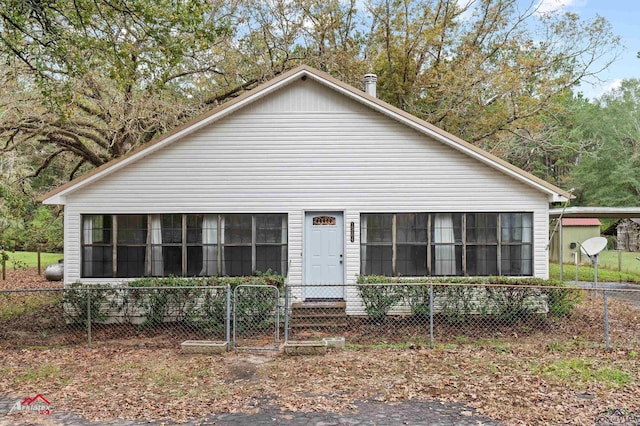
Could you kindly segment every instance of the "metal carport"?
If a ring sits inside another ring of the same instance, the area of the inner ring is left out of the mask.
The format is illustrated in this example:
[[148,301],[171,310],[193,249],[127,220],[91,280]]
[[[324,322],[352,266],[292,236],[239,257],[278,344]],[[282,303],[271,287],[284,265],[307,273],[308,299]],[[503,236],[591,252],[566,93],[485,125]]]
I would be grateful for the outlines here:
[[[553,230],[559,229],[559,237],[560,241],[559,248],[559,258],[563,260],[562,222],[561,218],[613,218],[617,219],[632,218],[640,218],[640,207],[572,207],[552,209],[549,210],[549,218],[556,220],[556,225]],[[560,280],[563,281],[563,264],[561,260],[560,265]]]

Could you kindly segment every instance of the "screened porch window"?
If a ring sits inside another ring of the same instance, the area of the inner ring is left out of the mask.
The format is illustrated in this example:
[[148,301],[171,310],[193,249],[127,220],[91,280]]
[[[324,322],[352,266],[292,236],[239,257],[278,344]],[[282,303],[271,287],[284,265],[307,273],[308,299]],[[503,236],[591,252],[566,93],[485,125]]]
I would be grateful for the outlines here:
[[113,241],[112,237],[113,231],[112,215],[83,215],[82,234],[82,265],[81,269],[83,277],[91,277],[100,278],[113,276]]
[[423,213],[396,214],[396,240],[395,238],[396,264],[395,269],[397,275],[406,276],[422,276],[428,274],[427,261],[428,229],[428,215]]
[[361,273],[367,275],[383,275],[388,276],[393,275],[393,214],[363,214],[361,217]]
[[369,213],[361,215],[361,274],[393,276],[461,276],[485,276],[489,275],[530,276],[533,272],[533,226],[531,213]]
[[497,253],[498,251],[498,238],[497,234],[498,224],[498,213],[472,213],[466,215],[467,244],[466,248],[467,264],[467,274],[474,276],[479,276],[498,275]]
[[222,215],[222,226],[223,232],[221,240],[222,242],[222,254],[223,258],[222,267],[222,275],[234,276],[251,275],[252,271],[252,215],[244,214],[239,214],[235,215]]
[[532,275],[532,266],[533,256],[532,251],[533,235],[532,216],[529,214],[517,213],[503,213],[501,216],[501,275],[526,276]]
[[[149,215],[82,215],[82,276],[96,278],[158,276],[207,276],[226,275],[231,276],[250,275],[257,271],[287,274],[287,214],[153,214]],[[116,241],[115,253],[112,241]]]
[[279,214],[255,215],[256,230],[255,239],[255,257],[256,261],[255,270],[263,272],[270,270],[277,273],[281,273],[287,269],[287,236],[288,232],[287,221],[287,216]]
[[146,275],[145,271],[147,243],[147,215],[116,215],[117,231],[117,268],[116,277],[140,277]]
[[463,266],[462,251],[463,247],[462,228],[462,214],[446,213],[437,213],[432,215],[431,238],[431,275],[440,276],[456,276],[463,275]]

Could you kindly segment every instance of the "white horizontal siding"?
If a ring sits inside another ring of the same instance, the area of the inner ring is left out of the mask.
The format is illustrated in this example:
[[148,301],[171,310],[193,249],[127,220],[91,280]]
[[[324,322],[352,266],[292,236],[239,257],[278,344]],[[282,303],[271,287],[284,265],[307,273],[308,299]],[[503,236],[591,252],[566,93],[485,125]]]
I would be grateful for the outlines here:
[[[79,215],[93,213],[265,212],[289,212],[289,282],[302,283],[303,211],[314,210],[333,210],[345,212],[346,283],[352,283],[359,270],[359,216],[361,212],[428,212],[529,211],[534,213],[535,233],[535,274],[544,278],[547,274],[546,242],[548,231],[546,195],[455,150],[414,131],[395,121],[310,80],[296,82],[217,122],[67,196],[65,246],[66,269],[65,282],[79,280],[80,232]],[[349,242],[349,225],[353,220],[356,230],[355,243]]]

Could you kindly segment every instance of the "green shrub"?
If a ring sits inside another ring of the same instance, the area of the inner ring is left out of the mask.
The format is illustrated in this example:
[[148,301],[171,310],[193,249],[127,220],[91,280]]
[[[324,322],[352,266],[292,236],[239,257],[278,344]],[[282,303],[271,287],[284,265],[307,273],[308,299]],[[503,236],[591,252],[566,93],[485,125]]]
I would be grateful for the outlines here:
[[538,309],[533,300],[536,296],[540,298],[540,292],[536,289],[524,287],[485,287],[486,300],[488,303],[487,312],[493,320],[503,325],[511,325],[527,319]]
[[413,285],[408,285],[404,286],[403,300],[410,307],[412,315],[418,319],[422,320],[430,317],[430,290],[433,286],[422,284],[417,284]]
[[[230,277],[183,278],[168,277],[164,278],[146,278],[131,282],[128,286],[136,289],[131,294],[132,302],[141,309],[145,318],[144,325],[157,326],[168,320],[188,323],[193,326],[210,330],[222,330],[226,321],[226,288],[227,284],[232,290],[241,285],[251,285],[275,287],[281,290],[284,286],[284,277],[268,272],[254,276]],[[252,324],[251,327],[263,327],[272,314],[274,304],[271,290],[267,298],[260,290],[252,289],[248,291],[242,291],[235,306],[237,317]],[[194,287],[192,288],[175,288],[165,289],[152,287]],[[206,286],[225,288],[213,289],[197,288]]]
[[455,286],[438,286],[438,292],[442,297],[440,314],[447,323],[454,324],[462,324],[468,321],[470,315],[476,312],[478,295],[477,287]]
[[465,323],[472,314],[481,314],[491,318],[500,323],[511,324],[530,318],[540,307],[539,301],[546,300],[550,316],[569,316],[581,299],[581,291],[569,288],[559,281],[534,278],[516,278],[496,276],[478,277],[434,277],[412,278],[376,276],[358,276],[358,284],[372,284],[371,286],[359,285],[358,289],[368,315],[377,320],[385,316],[390,309],[401,300],[411,307],[412,314],[419,316],[429,316],[429,283],[434,285],[434,298],[437,298],[441,317],[447,322],[456,324]]
[[403,286],[393,285],[395,284],[385,285],[383,283],[387,282],[386,277],[374,276],[360,276],[358,280],[358,284],[362,284],[357,287],[365,308],[365,311],[372,321],[377,322],[383,322],[387,313],[392,307],[403,299]]
[[[566,288],[550,288],[548,289],[543,289],[543,292],[546,296],[550,315],[556,317],[566,317],[570,315],[581,301],[582,299],[582,291],[577,289]],[[560,283],[556,285],[565,287],[567,285]]]
[[215,289],[203,289],[201,306],[195,310],[194,315],[189,319],[192,325],[210,332],[218,332],[224,330],[226,322],[227,300],[226,289],[217,288]]
[[87,314],[90,310],[92,323],[97,322],[102,322],[108,319],[110,310],[115,306],[115,299],[116,289],[109,285],[87,285],[80,283],[74,283],[68,288],[64,290],[63,297],[64,314],[66,321],[75,324],[85,324],[87,321]]
[[236,332],[241,333],[247,331],[264,330],[274,326],[276,309],[278,309],[278,301],[274,296],[274,290],[265,285],[264,287],[242,287],[234,289],[235,325]]

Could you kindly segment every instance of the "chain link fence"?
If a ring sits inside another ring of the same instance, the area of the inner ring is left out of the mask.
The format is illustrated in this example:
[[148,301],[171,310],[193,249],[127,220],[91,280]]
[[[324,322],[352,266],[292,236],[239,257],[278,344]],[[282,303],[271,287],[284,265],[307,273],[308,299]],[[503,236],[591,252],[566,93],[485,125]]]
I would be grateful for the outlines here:
[[119,345],[153,347],[179,347],[184,340],[213,340],[231,343],[234,349],[279,349],[283,341],[308,341],[331,337],[345,337],[347,344],[359,345],[402,344],[426,347],[471,339],[496,338],[513,340],[524,339],[577,339],[604,344],[608,347],[621,346],[640,347],[640,289],[615,286],[600,289],[516,285],[426,284],[387,283],[340,286],[346,300],[303,299],[304,287],[289,287],[281,294],[276,287],[261,285],[241,285],[234,288],[206,286],[188,287],[127,287],[95,286],[54,289],[0,291],[0,348]]
[[232,306],[233,316],[233,348],[238,349],[269,349],[278,350],[280,341],[280,312],[282,307],[280,303],[280,294],[277,287],[260,285],[239,285],[234,289]]
[[640,289],[609,288],[596,290],[587,288],[515,285],[425,284],[385,283],[348,286],[345,290],[346,294],[358,303],[333,302],[328,300],[295,303],[295,295],[304,293],[301,288],[288,287],[288,299],[294,299],[287,311],[287,338],[293,340],[316,340],[333,336],[344,336],[348,343],[359,345],[402,344],[428,347],[471,339],[504,339],[515,340],[529,338],[583,339],[588,341],[605,343],[607,348],[616,345],[640,346]]
[[59,289],[23,290],[10,290],[0,291],[0,345],[6,347],[62,346],[82,344],[93,345],[106,344],[157,347],[174,346],[185,340],[229,340],[229,289],[225,287],[142,287],[84,286]]

